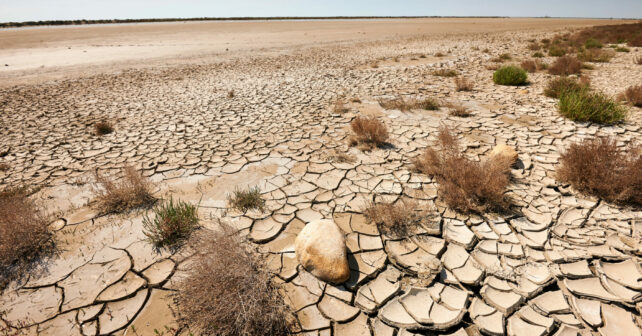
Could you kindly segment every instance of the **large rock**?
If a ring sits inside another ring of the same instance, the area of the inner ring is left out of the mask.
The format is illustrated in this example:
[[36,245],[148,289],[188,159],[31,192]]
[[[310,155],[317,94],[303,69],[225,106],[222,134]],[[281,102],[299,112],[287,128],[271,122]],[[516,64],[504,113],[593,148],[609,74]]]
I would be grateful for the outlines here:
[[312,221],[303,228],[297,237],[295,243],[295,250],[298,261],[306,270],[321,280],[335,284],[343,283],[349,279],[350,273],[347,257],[344,235],[332,220],[322,219]]

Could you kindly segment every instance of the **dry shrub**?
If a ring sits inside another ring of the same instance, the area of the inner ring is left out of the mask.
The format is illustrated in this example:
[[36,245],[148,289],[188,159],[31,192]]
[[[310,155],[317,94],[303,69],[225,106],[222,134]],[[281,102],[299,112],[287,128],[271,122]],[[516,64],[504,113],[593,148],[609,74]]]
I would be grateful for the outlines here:
[[532,51],[537,51],[541,49],[541,48],[540,44],[536,42],[533,42],[528,45],[528,49]]
[[0,162],[0,171],[6,171],[10,169],[10,165],[7,163],[2,162],[1,164]]
[[465,213],[482,213],[490,210],[495,211],[502,211],[508,209],[509,201],[504,194],[510,179],[511,159],[505,156],[497,155],[480,162],[470,160],[460,151],[458,142],[448,129],[442,128],[438,136],[439,151],[429,147],[415,162],[416,169],[428,175],[434,176],[439,184],[439,196],[453,209]]
[[432,98],[416,99],[412,99],[406,100],[402,98],[394,98],[396,99],[384,100],[379,100],[380,106],[387,110],[395,110],[406,111],[414,109],[435,110],[439,109],[440,104],[437,100]]
[[560,181],[569,183],[577,190],[600,197],[611,202],[642,205],[642,155],[642,146],[631,147],[628,151],[620,151],[617,147],[615,139],[608,137],[585,139],[580,143],[573,143],[560,158],[560,165],[557,171],[557,175]]
[[333,108],[333,112],[335,113],[342,114],[346,113],[350,111],[351,110],[347,107],[342,99],[340,99],[336,101]]
[[634,61],[634,63],[638,65],[642,65],[642,57],[637,57]]
[[94,124],[94,133],[99,136],[105,135],[113,132],[113,126],[107,121],[101,121]]
[[51,251],[53,247],[53,236],[48,227],[48,221],[39,208],[33,201],[29,199],[25,188],[7,190],[0,192],[0,290],[5,287],[8,282],[12,280],[28,274],[29,267],[34,265],[34,261],[46,253]]
[[236,188],[231,195],[228,196],[228,202],[230,203],[231,207],[240,211],[245,212],[252,209],[263,211],[265,206],[265,200],[261,196],[260,189],[257,185],[257,187],[253,187],[246,190]]
[[433,56],[438,57],[444,57],[445,55],[445,54],[441,52],[438,52]]
[[559,98],[563,93],[573,91],[577,91],[587,89],[590,87],[590,80],[586,77],[582,77],[578,80],[574,78],[568,77],[558,77],[550,80],[547,84],[547,86],[544,91],[544,95],[548,97],[555,98]]
[[290,327],[290,315],[287,307],[261,257],[252,252],[243,240],[227,225],[221,223],[221,229],[216,231],[203,230],[191,240],[191,244],[197,253],[190,268],[189,276],[180,283],[177,298],[181,320],[192,331],[205,335],[232,336],[257,336],[288,335]]
[[577,74],[581,72],[582,64],[577,58],[569,56],[559,57],[548,69],[548,72],[553,75],[562,75],[566,76],[572,74]]
[[631,86],[626,89],[622,95],[623,100],[630,104],[638,107],[642,107],[642,85],[637,85],[635,86]]
[[459,74],[456,70],[450,69],[439,69],[432,72],[432,75],[436,76],[445,77],[455,77],[459,75]]
[[136,208],[152,206],[156,199],[152,196],[150,183],[137,171],[132,166],[128,166],[123,169],[123,178],[117,182],[105,177],[96,171],[95,176],[97,183],[96,190],[96,200],[98,209],[103,213],[116,213],[125,212]]
[[615,56],[615,52],[611,50],[595,49],[585,49],[578,53],[577,56],[578,59],[585,62],[592,62],[603,63],[608,62]]
[[466,117],[470,116],[470,112],[469,111],[466,107],[461,104],[453,103],[448,103],[446,106],[450,109],[449,114],[453,116],[462,117]]
[[410,200],[406,200],[395,203],[370,203],[368,207],[362,212],[370,222],[375,223],[381,232],[391,237],[400,238],[409,236],[415,233],[418,226],[422,224],[435,219],[429,210],[420,208],[416,201]]
[[234,98],[235,96],[235,91],[233,90],[229,90],[227,94],[227,98]]
[[326,154],[326,158],[331,161],[333,162],[342,163],[352,163],[356,161],[356,157],[348,153],[336,150],[331,150]]
[[525,60],[527,61],[523,61],[520,65],[520,67],[530,73],[533,73],[537,71],[537,66],[535,62],[536,61],[529,60]]
[[458,77],[454,79],[454,82],[456,87],[456,91],[472,91],[473,87],[474,87],[473,83],[469,80],[463,77]]
[[378,147],[386,143],[389,137],[385,124],[373,117],[366,117],[358,116],[350,124],[353,134],[350,140],[350,145],[358,145],[363,146],[364,149],[370,149],[374,147]]
[[504,53],[490,60],[493,62],[499,63],[513,59],[512,58],[512,56],[510,54],[506,53]]

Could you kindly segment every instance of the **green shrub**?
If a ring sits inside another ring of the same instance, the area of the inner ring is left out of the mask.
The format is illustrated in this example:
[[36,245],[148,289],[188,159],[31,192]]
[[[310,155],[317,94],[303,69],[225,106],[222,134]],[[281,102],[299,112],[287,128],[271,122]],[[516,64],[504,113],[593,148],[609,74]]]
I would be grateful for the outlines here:
[[227,199],[232,207],[240,211],[244,212],[251,209],[257,209],[263,211],[265,204],[265,200],[261,196],[259,187],[254,187],[247,190],[235,189],[232,195]]
[[154,218],[150,219],[146,214],[143,218],[144,233],[157,247],[166,246],[172,246],[176,244],[189,236],[191,232],[198,227],[198,220],[197,207],[186,202],[180,201],[175,202],[171,197],[170,200],[162,203],[153,208]]
[[578,52],[577,57],[579,60],[586,62],[596,62],[603,63],[608,62],[615,56],[615,52],[611,50],[591,49],[586,49]]
[[540,52],[535,52],[532,56],[532,57],[537,58],[543,58],[544,56],[544,54]]
[[624,120],[626,116],[627,112],[625,108],[610,97],[603,93],[599,92],[593,92],[587,89],[566,91],[561,93],[558,107],[560,114],[574,121],[589,121],[604,124],[612,124]]
[[625,47],[618,47],[614,49],[616,50],[614,51],[619,52],[623,52],[627,53],[630,52],[630,49]]
[[552,46],[551,46],[548,53],[549,53],[549,56],[558,57],[563,56],[566,54],[566,50],[562,47],[558,45],[554,45]]
[[579,81],[573,78],[569,77],[558,77],[549,81],[544,91],[544,95],[548,97],[555,98],[560,98],[561,94],[567,92],[578,91],[588,89],[590,85],[588,81]]
[[584,46],[587,49],[602,48],[602,43],[597,40],[593,38],[589,38],[585,41]]
[[493,75],[493,79],[494,83],[501,85],[509,85],[516,86],[525,84],[527,80],[527,75],[526,71],[516,66],[504,66],[495,71]]

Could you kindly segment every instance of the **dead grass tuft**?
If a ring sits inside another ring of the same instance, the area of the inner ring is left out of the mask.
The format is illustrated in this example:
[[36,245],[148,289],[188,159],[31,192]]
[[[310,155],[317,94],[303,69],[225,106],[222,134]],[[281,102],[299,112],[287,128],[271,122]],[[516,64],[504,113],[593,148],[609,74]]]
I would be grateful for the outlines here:
[[582,64],[577,58],[570,56],[561,56],[548,68],[548,72],[553,75],[561,75],[566,76],[572,74],[577,74],[581,72]]
[[642,146],[631,147],[628,151],[622,151],[617,148],[616,140],[608,137],[585,139],[582,143],[573,143],[560,158],[560,165],[557,171],[557,175],[560,181],[569,183],[577,190],[600,197],[610,202],[642,205]]
[[395,238],[400,238],[407,237],[416,232],[417,227],[424,223],[435,220],[430,211],[422,208],[413,200],[406,200],[395,203],[371,203],[363,211],[363,213],[369,221],[377,225],[377,226],[382,233]]
[[454,82],[456,87],[456,91],[460,92],[461,91],[472,91],[474,86],[474,85],[471,81],[466,78],[462,77],[458,77],[454,79]]
[[244,190],[236,188],[232,195],[228,196],[228,202],[230,203],[231,207],[243,212],[253,209],[263,211],[265,206],[265,200],[261,196],[260,189],[258,186]]
[[394,98],[396,99],[383,100],[379,100],[379,105],[387,110],[393,110],[408,111],[413,109],[436,110],[440,108],[440,103],[436,99],[430,98],[418,99],[411,99],[407,100],[402,98]]
[[350,124],[353,134],[350,139],[349,142],[351,146],[359,146],[363,149],[367,150],[375,147],[379,147],[386,143],[389,137],[387,129],[384,123],[373,117],[368,117],[358,116]]
[[235,96],[235,91],[233,90],[229,90],[227,94],[227,98],[234,98]]
[[642,65],[642,57],[637,57],[634,61],[634,63],[638,65]]
[[456,70],[450,69],[439,69],[432,72],[432,75],[442,77],[455,77],[459,75],[459,74]]
[[37,259],[53,249],[53,236],[48,227],[48,221],[39,208],[28,196],[26,188],[10,189],[0,192],[0,290],[13,280],[28,274],[30,269]]
[[638,85],[634,86],[631,86],[627,88],[621,96],[621,98],[625,101],[630,104],[638,107],[642,107],[642,85]]
[[461,104],[455,103],[449,103],[445,106],[450,109],[449,114],[452,116],[462,117],[466,117],[470,116],[470,112],[466,107]]
[[230,226],[221,223],[221,229],[216,231],[203,230],[191,240],[191,244],[197,253],[190,268],[189,276],[180,283],[177,298],[181,320],[189,329],[197,334],[225,336],[258,336],[287,335],[290,331],[290,319],[291,315],[262,259],[250,250],[246,243],[238,236]]
[[510,179],[511,159],[500,155],[492,157],[480,162],[470,160],[460,151],[458,142],[454,135],[446,128],[442,128],[438,136],[439,151],[430,146],[426,149],[425,153],[416,159],[415,166],[418,170],[428,175],[434,176],[439,184],[439,196],[453,209],[465,213],[482,213],[490,210],[495,211],[502,211],[508,208],[509,202],[505,194]]
[[333,162],[342,163],[352,163],[356,161],[356,157],[345,152],[339,151],[335,149],[330,151],[326,154],[326,158],[331,161]]
[[99,136],[100,136],[112,133],[114,130],[112,124],[107,121],[101,121],[94,124],[94,133]]
[[95,175],[97,184],[95,189],[96,195],[96,204],[101,213],[119,213],[129,211],[136,208],[152,206],[156,200],[151,191],[151,184],[137,171],[132,166],[128,166],[122,169],[123,175],[122,179],[116,182],[102,175],[96,170]]
[[339,114],[343,114],[349,112],[350,110],[345,104],[343,100],[341,99],[340,99],[336,101],[333,107],[333,112]]

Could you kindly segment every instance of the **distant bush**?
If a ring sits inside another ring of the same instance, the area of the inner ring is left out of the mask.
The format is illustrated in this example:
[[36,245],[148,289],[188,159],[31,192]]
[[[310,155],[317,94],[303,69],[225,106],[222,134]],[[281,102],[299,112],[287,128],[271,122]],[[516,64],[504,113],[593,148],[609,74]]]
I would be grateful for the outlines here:
[[110,122],[105,121],[101,121],[94,124],[94,133],[99,136],[108,134],[113,132],[113,127]]
[[638,65],[642,65],[642,57],[637,57],[634,61],[634,63]]
[[602,48],[603,46],[601,42],[593,38],[589,38],[585,41],[584,46],[587,49]]
[[547,83],[547,87],[545,88],[544,93],[547,97],[555,98],[559,98],[562,93],[568,92],[579,91],[587,89],[590,87],[590,83],[587,79],[579,80],[569,77],[558,77],[552,79]]
[[581,72],[582,63],[574,57],[570,56],[563,56],[555,60],[552,65],[548,68],[548,72],[553,75],[561,75],[566,76],[572,74],[576,74]]
[[586,62],[593,62],[602,63],[609,62],[615,55],[614,51],[610,50],[594,49],[586,49],[578,52],[577,57],[579,60]]
[[527,80],[527,75],[526,71],[518,67],[514,66],[504,66],[495,71],[493,78],[494,83],[501,85],[507,85],[516,86],[526,84]]
[[544,56],[544,54],[540,52],[535,52],[532,56],[532,57],[537,58],[543,58]]
[[569,183],[577,190],[600,197],[610,202],[642,205],[642,147],[632,147],[627,151],[622,151],[618,149],[615,138],[605,137],[585,140],[577,144],[572,144],[560,158],[561,165],[557,170],[558,179],[563,182]]
[[456,87],[456,91],[472,91],[474,85],[471,81],[463,77],[458,77],[454,79],[454,82]]
[[622,52],[626,53],[630,52],[630,49],[625,47],[618,47],[614,49],[616,50],[614,51],[618,52]]
[[431,73],[435,76],[448,77],[455,77],[459,75],[459,74],[456,70],[450,69],[438,69],[440,70],[436,70]]
[[566,55],[566,50],[562,47],[558,45],[554,45],[549,48],[549,53],[548,51],[549,56],[558,57]]
[[582,90],[563,92],[560,95],[560,99],[558,107],[560,113],[564,116],[575,121],[589,121],[604,124],[611,124],[616,123],[625,119],[627,113],[626,109],[610,97],[600,92],[593,92],[587,89]]
[[415,160],[415,167],[420,171],[428,175],[435,177],[439,185],[439,195],[452,209],[462,212],[482,213],[488,210],[506,210],[510,203],[505,195],[506,189],[510,179],[511,159],[505,156],[497,155],[480,162],[470,160],[460,151],[458,142],[448,129],[442,128],[438,136],[439,151],[433,146],[429,146],[424,153]]
[[416,99],[412,99],[394,98],[396,99],[383,100],[379,100],[379,105],[387,110],[393,110],[408,111],[413,109],[436,110],[439,108],[440,104],[436,99],[430,98]]
[[146,215],[143,218],[143,226],[145,231],[145,235],[158,247],[175,245],[184,239],[188,238],[191,232],[197,228],[199,219],[198,220],[197,207],[191,204],[181,201],[174,202],[171,197],[170,200],[155,206],[153,210],[154,218],[152,219]]
[[540,50],[541,48],[540,44],[536,42],[533,42],[528,45],[528,49],[534,51]]

